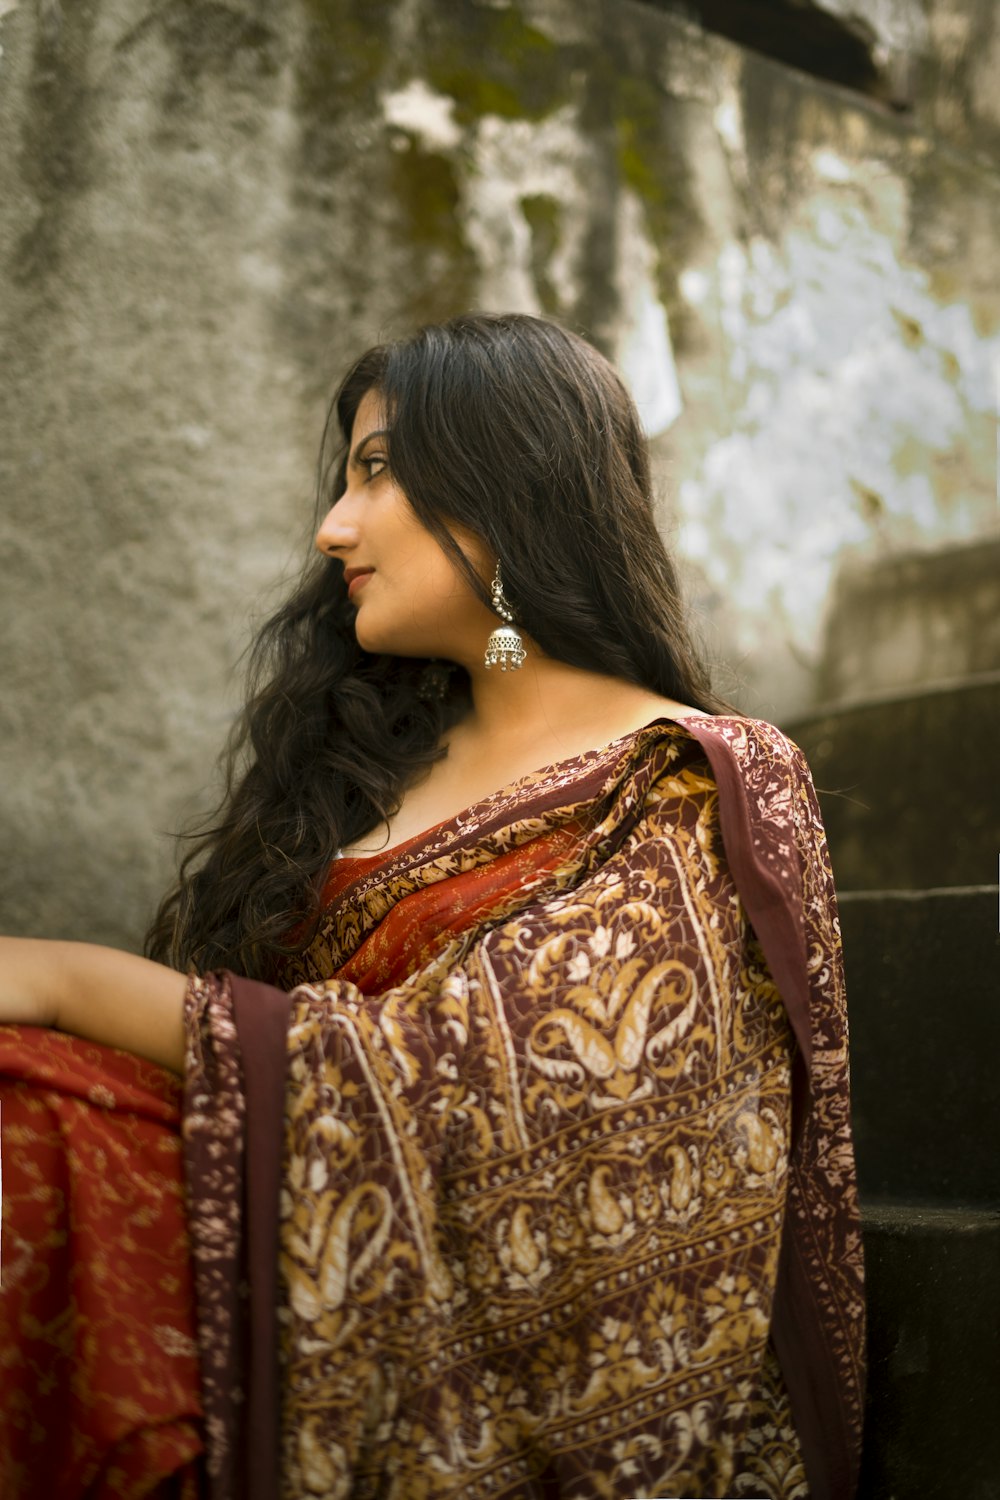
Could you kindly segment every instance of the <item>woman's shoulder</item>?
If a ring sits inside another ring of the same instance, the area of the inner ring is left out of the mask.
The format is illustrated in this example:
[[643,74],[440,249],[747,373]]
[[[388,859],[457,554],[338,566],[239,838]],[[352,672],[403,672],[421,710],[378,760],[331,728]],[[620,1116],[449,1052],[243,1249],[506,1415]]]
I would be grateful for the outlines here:
[[678,729],[707,747],[715,747],[738,764],[749,768],[769,765],[808,774],[808,766],[802,750],[784,731],[769,721],[740,713],[735,710],[713,713],[663,700],[638,733],[640,737],[647,735],[650,743],[656,744],[664,731],[674,740]]
[[721,817],[731,830],[741,828],[742,836],[761,849],[766,845],[820,841],[825,840],[819,801],[807,760],[801,748],[782,729],[766,720],[731,713],[689,722],[685,727],[703,749],[712,778],[718,787]]
[[726,746],[737,760],[744,761],[767,760],[777,764],[805,766],[805,758],[801,749],[790,736],[772,722],[732,711],[713,715],[692,715],[680,721],[691,734],[702,740],[710,739]]
[[[737,796],[755,805],[759,815],[785,801],[790,794],[802,792],[811,799],[815,793],[807,760],[799,746],[782,729],[768,721],[734,712],[718,714],[695,714],[674,717],[672,722],[701,747],[709,770],[723,797]],[[669,761],[663,774],[670,775]]]
[[700,803],[701,817],[718,822],[728,859],[742,894],[766,886],[772,893],[788,897],[797,910],[801,903],[803,872],[807,866],[825,878],[829,870],[820,805],[805,756],[797,744],[776,725],[753,717],[729,713],[688,718],[681,726],[688,737],[686,757],[675,735],[654,750],[654,764],[644,806],[646,825],[652,832],[673,838],[674,807],[687,800]]

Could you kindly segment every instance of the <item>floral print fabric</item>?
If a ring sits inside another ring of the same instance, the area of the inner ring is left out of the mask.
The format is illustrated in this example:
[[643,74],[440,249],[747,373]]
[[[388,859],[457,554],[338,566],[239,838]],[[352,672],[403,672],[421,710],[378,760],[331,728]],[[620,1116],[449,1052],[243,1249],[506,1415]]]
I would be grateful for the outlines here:
[[[848,1496],[853,1490],[860,1427],[863,1333],[860,1247],[847,1109],[846,1029],[835,904],[815,797],[801,756],[771,725],[708,718],[653,725],[621,742],[526,779],[382,859],[348,862],[331,872],[328,915],[307,956],[290,964],[278,1294],[282,1410],[276,1463],[283,1496],[528,1497],[593,1500],[645,1495]],[[242,982],[211,975],[190,989],[187,1134],[202,1327],[210,1461],[220,1495],[239,1464],[240,1422],[223,1373],[246,1314],[231,1292],[249,1217],[237,1194],[241,1093],[233,1018]]]
[[7,1500],[111,1500],[195,1500],[199,1493],[199,1458],[203,1449],[192,1279],[181,1175],[180,1083],[172,1074],[128,1054],[47,1029],[0,1026],[0,1121],[3,1149],[3,1216],[0,1231],[0,1494]]

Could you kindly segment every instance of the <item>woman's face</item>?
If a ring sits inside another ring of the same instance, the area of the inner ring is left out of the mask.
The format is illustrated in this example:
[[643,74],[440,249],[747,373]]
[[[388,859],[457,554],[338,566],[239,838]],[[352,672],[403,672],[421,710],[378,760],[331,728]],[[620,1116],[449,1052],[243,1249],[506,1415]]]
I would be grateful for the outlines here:
[[[439,657],[467,664],[481,658],[489,634],[497,619],[475,595],[443,547],[420,522],[390,473],[386,415],[377,391],[369,391],[358,406],[351,435],[345,489],[322,522],[315,541],[319,551],[343,561],[350,599],[357,611],[356,636],[364,650],[386,654]],[[464,551],[484,578],[489,578],[489,559],[480,540],[455,533]]]

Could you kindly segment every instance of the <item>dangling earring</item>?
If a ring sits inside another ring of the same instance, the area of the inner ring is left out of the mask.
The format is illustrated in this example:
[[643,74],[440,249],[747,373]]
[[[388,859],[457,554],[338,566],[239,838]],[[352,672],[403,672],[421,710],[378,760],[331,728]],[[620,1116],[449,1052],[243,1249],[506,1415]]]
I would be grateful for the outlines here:
[[513,613],[503,592],[500,565],[498,561],[492,587],[492,602],[494,610],[505,623],[493,631],[488,640],[485,657],[486,669],[499,665],[502,671],[519,669],[527,656],[522,639],[513,624]]

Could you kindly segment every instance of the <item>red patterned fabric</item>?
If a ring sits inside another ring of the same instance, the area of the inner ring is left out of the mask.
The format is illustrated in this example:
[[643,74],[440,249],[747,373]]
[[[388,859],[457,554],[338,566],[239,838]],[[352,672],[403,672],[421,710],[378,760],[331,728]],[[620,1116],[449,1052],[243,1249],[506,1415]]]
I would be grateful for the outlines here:
[[[471,870],[452,873],[446,881],[416,888],[396,903],[342,964],[330,971],[332,976],[355,984],[365,995],[376,995],[405,980],[425,964],[444,943],[476,929],[487,919],[495,923],[507,909],[514,910],[524,902],[524,893],[534,879],[556,871],[579,840],[581,826],[572,822],[544,832]],[[326,911],[341,910],[385,863],[385,854],[336,861],[323,891],[323,903]],[[293,973],[316,973],[312,955],[306,960],[289,960],[283,978],[287,985]],[[407,850],[427,840],[423,833],[393,851],[394,861]]]
[[0,1232],[0,1494],[4,1500],[139,1500],[196,1500],[202,1441],[190,1254],[184,1210],[179,1132],[181,1085],[171,1074],[133,1056],[59,1033],[9,1026],[0,1028],[0,1136],[2,1143],[3,1218]]

